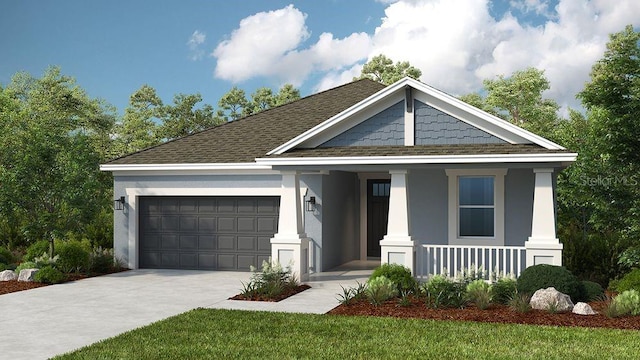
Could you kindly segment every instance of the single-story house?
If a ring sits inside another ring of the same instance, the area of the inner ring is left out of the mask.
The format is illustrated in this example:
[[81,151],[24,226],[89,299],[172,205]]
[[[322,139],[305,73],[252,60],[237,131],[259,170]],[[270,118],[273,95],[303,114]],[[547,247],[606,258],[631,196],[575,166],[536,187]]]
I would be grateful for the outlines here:
[[540,263],[561,264],[562,246],[555,233],[555,181],[557,173],[575,161],[577,155],[559,145],[480,110],[414,79],[406,78],[388,86],[369,80],[360,80],[110,161],[100,168],[113,173],[117,209],[114,213],[114,247],[116,256],[127,263],[130,268],[168,268],[224,270],[247,270],[271,258],[291,267],[302,280],[311,272],[322,272],[353,260],[378,259],[383,263],[398,263],[407,266],[417,276],[444,272],[452,274],[464,268],[483,266],[486,270],[517,274],[525,267]]

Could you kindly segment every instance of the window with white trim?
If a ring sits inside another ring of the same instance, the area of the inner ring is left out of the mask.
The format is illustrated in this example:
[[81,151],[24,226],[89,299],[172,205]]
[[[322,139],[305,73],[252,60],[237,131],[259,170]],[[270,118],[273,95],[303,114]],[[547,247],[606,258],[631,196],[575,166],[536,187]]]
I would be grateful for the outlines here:
[[448,236],[450,245],[504,246],[504,178],[508,169],[450,169],[445,171],[448,177],[448,202],[449,206],[448,213]]

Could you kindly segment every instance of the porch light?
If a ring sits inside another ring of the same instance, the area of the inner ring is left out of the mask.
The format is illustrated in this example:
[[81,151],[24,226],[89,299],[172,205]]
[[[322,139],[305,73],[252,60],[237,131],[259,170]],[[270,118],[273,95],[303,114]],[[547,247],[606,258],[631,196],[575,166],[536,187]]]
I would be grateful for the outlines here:
[[315,196],[311,196],[305,203],[306,203],[306,211],[308,212],[312,212],[316,210],[316,198]]
[[124,210],[125,198],[125,196],[121,196],[119,199],[115,199],[114,202],[114,209],[117,210]]

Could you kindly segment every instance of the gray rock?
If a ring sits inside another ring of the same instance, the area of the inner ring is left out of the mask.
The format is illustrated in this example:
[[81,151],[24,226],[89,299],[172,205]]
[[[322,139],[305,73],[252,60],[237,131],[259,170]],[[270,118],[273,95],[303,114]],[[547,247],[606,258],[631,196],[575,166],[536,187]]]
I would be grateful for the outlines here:
[[564,312],[573,310],[574,305],[569,296],[558,291],[554,287],[550,287],[546,289],[541,289],[535,292],[530,301],[530,304],[533,309],[545,310],[549,310],[551,306],[555,305],[555,311],[560,312]]
[[40,270],[38,269],[22,269],[18,277],[18,281],[30,282],[34,281],[34,278],[35,274]]
[[5,270],[1,272],[0,273],[0,281],[12,281],[17,279],[18,277],[14,271],[10,270]]
[[578,302],[574,307],[572,311],[574,314],[585,315],[596,315],[597,313],[593,310],[589,304],[582,302]]

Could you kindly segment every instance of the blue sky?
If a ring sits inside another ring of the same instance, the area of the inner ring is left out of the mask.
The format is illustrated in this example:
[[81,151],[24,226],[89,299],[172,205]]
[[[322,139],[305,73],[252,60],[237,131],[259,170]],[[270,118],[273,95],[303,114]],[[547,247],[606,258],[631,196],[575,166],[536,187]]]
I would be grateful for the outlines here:
[[609,33],[619,31],[627,24],[640,24],[640,2],[633,0],[611,2],[576,0],[524,0],[520,1],[456,0],[332,0],[280,1],[276,0],[210,1],[194,0],[172,1],[133,0],[89,1],[83,0],[47,1],[2,0],[0,7],[0,84],[6,85],[14,73],[22,70],[39,77],[50,64],[59,66],[93,97],[99,97],[114,105],[122,112],[131,94],[145,83],[153,86],[166,103],[177,93],[202,93],[205,102],[213,104],[235,84],[250,92],[261,86],[276,88],[287,82],[293,83],[306,95],[349,81],[372,56],[383,53],[395,60],[408,60],[423,71],[422,81],[455,95],[479,90],[483,79],[533,66],[543,69],[553,86],[548,95],[565,106],[576,106],[575,93],[581,89],[592,65],[602,54]]

